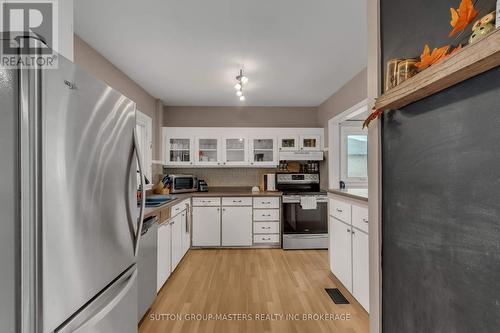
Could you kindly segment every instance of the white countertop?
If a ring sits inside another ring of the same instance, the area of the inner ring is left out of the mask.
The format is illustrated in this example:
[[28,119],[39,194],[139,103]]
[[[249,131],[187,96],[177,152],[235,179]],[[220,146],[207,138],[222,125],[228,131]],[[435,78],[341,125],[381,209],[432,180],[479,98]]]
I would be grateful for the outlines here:
[[330,189],[329,192],[334,194],[341,195],[348,197],[365,201],[368,201],[368,189]]

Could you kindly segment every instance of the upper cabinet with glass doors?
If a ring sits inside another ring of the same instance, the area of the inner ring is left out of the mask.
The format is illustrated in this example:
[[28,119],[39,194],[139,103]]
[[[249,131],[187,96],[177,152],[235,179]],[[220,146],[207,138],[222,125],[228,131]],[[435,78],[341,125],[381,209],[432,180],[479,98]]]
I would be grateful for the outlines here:
[[321,135],[287,135],[283,136],[280,136],[278,142],[279,147],[279,151],[284,151],[282,152],[291,151],[295,151],[299,150],[308,151],[316,151],[321,150]]
[[300,150],[309,151],[314,151],[321,150],[321,136],[319,135],[301,135],[300,138]]
[[277,166],[278,162],[276,138],[264,137],[260,137],[256,138],[252,138],[250,141],[250,150],[251,154],[250,159],[251,165],[258,166]]
[[196,137],[195,163],[199,165],[221,165],[221,146],[219,137]]
[[186,138],[172,138],[174,137],[166,139],[166,145],[165,149],[166,161],[165,161],[167,165],[192,165],[194,162],[193,154],[194,150],[193,143],[193,139],[188,137]]
[[223,155],[222,164],[228,166],[244,166],[249,164],[248,151],[248,142],[246,138],[242,137],[224,137],[222,142],[223,146]]

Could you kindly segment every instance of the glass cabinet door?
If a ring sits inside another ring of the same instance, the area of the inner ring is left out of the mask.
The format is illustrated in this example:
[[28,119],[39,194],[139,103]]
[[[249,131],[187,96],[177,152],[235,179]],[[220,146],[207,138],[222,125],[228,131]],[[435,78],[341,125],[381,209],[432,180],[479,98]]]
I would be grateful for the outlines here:
[[211,165],[220,165],[220,145],[219,147],[220,139],[218,138],[204,138],[200,137],[196,139],[196,164]]
[[224,155],[223,164],[226,165],[246,165],[248,161],[247,142],[246,138],[223,138],[224,151]]
[[275,144],[276,140],[273,138],[253,138],[252,141],[252,150],[251,148],[252,156],[252,165],[277,165],[277,158],[275,150]]
[[298,136],[283,136],[279,138],[279,143],[278,141],[280,151],[291,151],[298,150],[299,146],[299,140]]
[[316,135],[303,135],[305,136],[301,136],[301,143],[300,141],[301,146],[301,150],[320,150],[321,148],[320,140],[320,136]]
[[193,164],[192,153],[192,139],[188,138],[170,138],[168,141],[168,160],[169,164],[174,165],[186,165]]

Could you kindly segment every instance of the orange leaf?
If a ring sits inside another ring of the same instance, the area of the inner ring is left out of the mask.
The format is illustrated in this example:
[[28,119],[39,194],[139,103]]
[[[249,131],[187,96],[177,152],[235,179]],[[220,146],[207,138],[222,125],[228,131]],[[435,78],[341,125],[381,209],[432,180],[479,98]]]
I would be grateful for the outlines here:
[[374,107],[372,110],[372,112],[364,122],[362,127],[363,129],[368,127],[371,121],[378,118],[382,115],[383,111],[381,110],[379,110]]
[[431,54],[430,49],[428,45],[425,45],[425,46],[420,58],[420,62],[416,63],[417,68],[421,71],[436,63],[444,58],[450,47],[449,45],[444,46],[440,48],[434,48]]
[[460,31],[464,30],[479,14],[479,12],[475,10],[472,0],[462,0],[459,6],[458,11],[454,8],[450,8],[451,16],[451,21],[450,23],[453,29],[449,34],[449,38],[455,34]]

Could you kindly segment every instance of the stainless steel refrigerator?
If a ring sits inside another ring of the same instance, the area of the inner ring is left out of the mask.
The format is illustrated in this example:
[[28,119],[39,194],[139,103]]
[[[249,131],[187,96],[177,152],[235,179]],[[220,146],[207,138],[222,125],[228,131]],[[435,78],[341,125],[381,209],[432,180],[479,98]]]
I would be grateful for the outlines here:
[[136,115],[134,102],[109,86],[93,77],[63,57],[59,57],[59,68],[50,70],[24,69],[0,69],[0,195],[1,230],[0,235],[0,332],[9,333],[73,332],[88,333],[137,332],[137,276],[136,259],[142,221],[144,202],[137,208],[136,194],[137,184],[137,164],[144,182],[135,133]]

